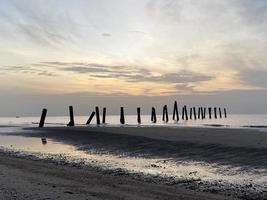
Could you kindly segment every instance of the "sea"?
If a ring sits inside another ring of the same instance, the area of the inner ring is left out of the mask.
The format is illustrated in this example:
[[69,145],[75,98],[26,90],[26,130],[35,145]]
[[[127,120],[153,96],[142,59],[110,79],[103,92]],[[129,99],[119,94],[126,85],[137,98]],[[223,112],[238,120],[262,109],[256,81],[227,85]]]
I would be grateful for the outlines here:
[[[153,126],[157,125],[164,126],[177,126],[200,127],[214,127],[245,128],[258,128],[263,129],[267,128],[267,114],[232,114],[227,116],[227,119],[223,116],[216,119],[213,116],[210,120],[209,118],[203,119],[196,119],[182,120],[180,115],[179,121],[173,121],[171,116],[169,116],[168,124],[162,120],[162,116],[158,116],[157,123],[152,123],[150,119],[150,115],[141,115],[141,126]],[[25,126],[36,127],[40,121],[40,117],[38,116],[36,117],[0,117],[0,126]],[[47,116],[46,121],[46,126],[65,126],[69,121],[69,116]],[[120,126],[120,115],[106,115],[106,123],[103,125],[110,126]],[[137,122],[137,115],[125,115],[125,125],[134,126],[140,126]],[[89,118],[88,116],[75,116],[75,124],[78,126],[84,126]],[[91,123],[91,125],[97,124],[94,118]]]

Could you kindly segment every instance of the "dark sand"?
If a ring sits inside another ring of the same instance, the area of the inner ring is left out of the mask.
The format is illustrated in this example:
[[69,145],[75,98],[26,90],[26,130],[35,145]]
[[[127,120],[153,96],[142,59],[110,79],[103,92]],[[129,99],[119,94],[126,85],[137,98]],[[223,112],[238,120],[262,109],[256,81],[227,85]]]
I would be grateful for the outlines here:
[[230,199],[233,199],[225,196],[189,190],[175,186],[171,186],[135,180],[126,176],[115,176],[108,174],[104,174],[98,171],[85,169],[80,169],[73,167],[58,165],[44,161],[35,161],[14,157],[5,153],[0,153],[0,199],[17,199],[21,200],[40,199],[75,199],[79,200],[86,199],[112,199],[116,200],[121,199],[133,199],[137,200],[146,199],[180,199],[187,200]]
[[[0,163],[1,191],[0,196],[4,199],[127,199],[232,199],[235,197],[241,199],[265,199],[267,190],[259,191],[249,184],[243,186],[239,188],[233,184],[229,188],[225,188],[218,183],[214,185],[199,185],[201,182],[193,182],[184,187],[183,180],[171,183],[167,181],[144,177],[140,176],[137,178],[126,173],[118,173],[114,172],[110,173],[106,171],[88,167],[76,167],[62,163],[61,164],[47,160],[38,160],[34,161],[27,157],[21,158],[15,154],[3,152],[0,155]],[[218,163],[224,165],[230,165],[239,167],[244,170],[251,169],[264,169],[266,172],[267,164],[267,133],[253,129],[198,128],[192,128],[140,127],[51,127],[40,129],[26,129],[20,133],[13,133],[34,137],[46,137],[58,141],[73,145],[82,150],[87,150],[92,148],[106,151],[110,153],[119,154],[125,152],[132,156],[139,156],[140,152],[150,158],[155,157],[171,157],[178,160],[189,159],[197,161],[204,161],[208,163]]]

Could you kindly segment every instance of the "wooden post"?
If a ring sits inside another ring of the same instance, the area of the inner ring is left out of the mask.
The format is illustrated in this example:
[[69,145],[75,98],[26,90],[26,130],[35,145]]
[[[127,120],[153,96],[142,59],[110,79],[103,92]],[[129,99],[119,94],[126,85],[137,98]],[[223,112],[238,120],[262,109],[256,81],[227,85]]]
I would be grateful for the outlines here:
[[124,109],[122,106],[120,109],[120,122],[121,124],[125,124],[124,110]]
[[163,109],[163,113],[162,120],[167,123],[168,123],[169,118],[168,120],[168,114],[167,105],[164,105]]
[[69,106],[69,109],[70,121],[67,125],[68,126],[74,126],[75,125],[74,120],[73,107],[74,106]]
[[224,115],[226,119],[227,117],[227,115],[226,108],[224,108]]
[[201,113],[201,107],[198,107],[198,119],[200,119]]
[[156,115],[156,111],[154,107],[152,107],[151,118],[152,123],[156,123],[157,121]]
[[221,108],[219,106],[219,117],[222,118]]
[[95,112],[93,111],[90,116],[86,123],[86,125],[89,125],[91,122],[95,114]]
[[197,118],[196,109],[197,108],[193,107],[193,112],[195,121]]
[[141,109],[139,106],[137,109],[137,120],[138,124],[141,124]]
[[205,107],[203,108],[202,106],[202,119],[205,119],[206,117],[206,108]]
[[173,115],[173,120],[175,121],[179,121],[179,115],[177,103],[175,100],[174,104]]
[[102,119],[102,123],[105,124],[106,122],[106,108],[104,106],[103,110]]
[[213,118],[212,117],[212,108],[210,106],[208,109],[209,115],[209,119]]
[[100,125],[100,119],[99,108],[97,105],[95,108],[96,120],[96,124],[99,125]]
[[44,127],[46,115],[47,113],[47,109],[43,109],[42,112],[39,124],[39,128],[40,128]]
[[184,120],[185,113],[184,108],[184,107],[183,105],[182,112],[182,120]]
[[214,116],[216,120],[217,118],[217,107],[214,107]]
[[186,104],[184,107],[185,119],[188,120],[188,116]]
[[190,110],[190,115],[189,113],[190,119],[192,119],[192,111],[193,111],[191,107]]

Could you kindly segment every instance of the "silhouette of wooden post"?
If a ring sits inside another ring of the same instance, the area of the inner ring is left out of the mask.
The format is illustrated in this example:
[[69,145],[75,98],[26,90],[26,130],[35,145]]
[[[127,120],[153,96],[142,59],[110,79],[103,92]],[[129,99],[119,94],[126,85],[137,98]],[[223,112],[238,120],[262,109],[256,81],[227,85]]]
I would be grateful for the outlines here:
[[188,120],[188,117],[187,108],[185,104],[184,109],[185,119]]
[[201,119],[204,119],[204,114],[203,107],[200,107],[200,113]]
[[120,109],[120,122],[121,124],[125,124],[124,110],[124,109],[122,106]]
[[190,119],[192,119],[192,111],[193,111],[191,107],[190,110],[190,115],[189,113]]
[[179,115],[177,103],[175,100],[174,104],[173,115],[173,120],[176,121],[174,120],[179,121]]
[[227,117],[227,115],[226,108],[224,108],[224,115],[226,119]]
[[206,117],[206,107],[204,107],[203,110],[203,119],[207,118]]
[[195,121],[197,118],[196,109],[197,108],[193,107],[193,112]]
[[201,115],[201,107],[199,107],[198,110],[198,119],[200,119]]
[[96,124],[99,125],[100,125],[100,117],[99,108],[97,105],[95,108],[96,120]]
[[156,123],[157,121],[156,115],[156,111],[154,107],[152,107],[151,118],[152,123]]
[[47,113],[47,109],[43,109],[42,112],[39,124],[39,128],[40,128],[44,127],[46,115]]
[[137,109],[137,120],[138,124],[141,124],[141,109],[139,106]]
[[210,106],[208,109],[209,115],[209,119],[213,118],[212,117],[212,108]]
[[74,106],[69,106],[69,109],[70,121],[67,126],[74,126],[75,125],[74,120],[73,107]]
[[182,120],[184,120],[185,112],[185,106],[183,106],[182,116]]
[[221,108],[219,106],[219,117],[222,118]]
[[214,118],[217,119],[217,107],[214,107]]
[[95,112],[93,111],[90,116],[86,123],[86,125],[89,125],[91,122],[95,114]]
[[104,125],[106,122],[106,108],[104,107],[103,109],[102,122]]
[[164,105],[163,109],[163,113],[162,120],[167,123],[168,123],[169,118],[168,120],[168,114],[167,105]]

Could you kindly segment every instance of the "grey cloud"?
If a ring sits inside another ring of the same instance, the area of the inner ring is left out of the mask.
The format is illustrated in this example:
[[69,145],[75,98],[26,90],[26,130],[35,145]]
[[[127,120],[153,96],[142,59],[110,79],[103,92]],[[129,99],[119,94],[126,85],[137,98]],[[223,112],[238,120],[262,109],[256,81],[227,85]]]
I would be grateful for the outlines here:
[[255,86],[261,87],[266,89],[267,87],[267,70],[266,68],[260,69],[253,69],[247,68],[245,69],[241,69],[243,70],[239,72],[239,77],[241,81],[245,82],[245,83],[250,85]]
[[[70,63],[50,62],[46,62],[46,64],[58,65],[60,70],[76,73],[85,73],[90,74],[91,77],[100,78],[111,78],[122,79],[128,82],[151,82],[174,83],[192,83],[197,82],[208,81],[214,78],[214,77],[186,70],[182,70],[175,73],[167,73],[162,75],[156,76],[152,75],[152,71],[142,68],[131,66],[109,65],[105,65],[89,63]],[[69,67],[61,67],[65,65]]]
[[107,37],[113,36],[111,34],[107,33],[102,33],[102,36]]

